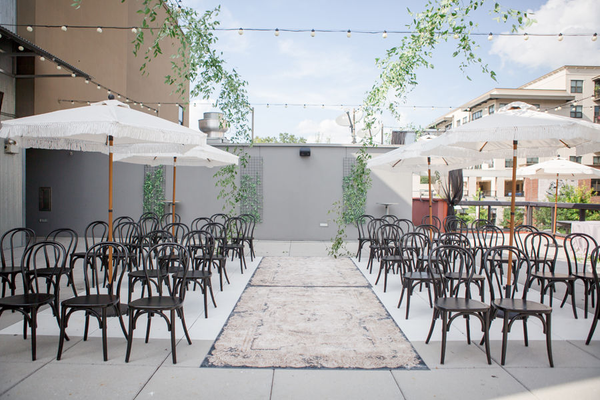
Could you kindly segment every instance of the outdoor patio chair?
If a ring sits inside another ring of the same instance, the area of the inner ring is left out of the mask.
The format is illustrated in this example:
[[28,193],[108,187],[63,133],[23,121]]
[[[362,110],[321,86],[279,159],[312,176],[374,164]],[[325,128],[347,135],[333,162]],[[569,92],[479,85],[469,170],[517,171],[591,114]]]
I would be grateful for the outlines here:
[[435,279],[440,277],[431,276],[424,260],[428,258],[431,247],[431,243],[427,235],[421,232],[410,232],[403,235],[400,240],[400,253],[401,257],[400,268],[400,276],[402,284],[402,288],[397,308],[400,308],[405,294],[406,294],[406,313],[405,318],[408,319],[410,308],[410,299],[414,291],[415,287],[425,284],[429,293],[429,298],[430,306],[433,306],[431,295],[431,285]]
[[113,240],[118,243],[123,245],[127,250],[127,270],[131,271],[136,268],[136,267],[139,262],[141,247],[142,232],[139,223],[128,221],[124,221],[114,226],[113,231]]
[[394,224],[398,219],[395,215],[391,214],[386,214],[381,217],[382,222],[385,224]]
[[505,243],[504,233],[501,228],[491,224],[483,225],[475,225],[474,246],[474,254],[477,260],[477,256],[479,253],[479,274],[483,274],[484,265],[483,264],[483,257],[487,249],[498,246],[503,246]]
[[[127,339],[127,333],[122,316],[123,310],[120,303],[120,288],[127,266],[128,252],[125,246],[115,242],[102,242],[91,247],[86,253],[83,266],[85,290],[85,294],[73,297],[61,302],[61,326],[57,360],[61,360],[66,332],[70,317],[77,312],[85,312],[85,323],[83,340],[87,342],[89,331],[90,316],[96,318],[102,332],[103,361],[108,361],[108,350],[107,329],[108,317],[117,316],[124,334]],[[108,280],[106,285],[98,285],[92,286],[92,282],[99,282],[101,265],[105,271],[112,270],[112,276]]]
[[148,286],[146,280],[148,275],[152,278],[152,282],[156,284],[157,277],[156,275],[160,273],[160,270],[156,270],[151,272],[145,271],[142,264],[149,249],[159,244],[168,243],[173,243],[176,241],[170,231],[162,230],[156,230],[142,237],[141,241],[139,263],[135,264],[133,269],[128,272],[128,302],[131,302],[135,287],[137,283],[142,283],[142,296],[144,296],[144,292]]
[[176,214],[170,213],[166,213],[161,217],[160,221],[161,225],[163,228],[167,225],[172,223],[181,222],[181,217],[179,214],[175,213]]
[[87,225],[84,233],[85,251],[77,251],[70,254],[69,267],[72,270],[74,270],[77,261],[84,260],[85,256],[90,248],[97,244],[108,240],[108,232],[109,228],[107,223],[103,221],[93,221]]
[[227,257],[231,251],[232,261],[235,255],[240,259],[240,269],[242,274],[246,267],[244,247],[244,233],[246,230],[246,221],[240,217],[230,217],[225,225],[225,230],[226,240],[223,248],[224,254]]
[[403,233],[413,232],[415,229],[415,227],[412,221],[408,219],[396,219],[398,220],[394,223],[399,226]]
[[182,243],[183,237],[189,233],[190,229],[186,224],[179,222],[175,222],[164,225],[163,229],[172,233],[174,239],[176,243]]
[[52,241],[45,241],[29,245],[22,256],[23,263],[19,266],[23,280],[23,294],[8,296],[0,299],[0,317],[4,311],[18,311],[24,316],[23,337],[27,340],[27,326],[31,329],[32,362],[36,360],[37,316],[40,308],[47,305],[51,308],[60,328],[60,321],[59,312],[56,306],[57,292],[60,282],[60,273],[55,281],[49,282],[46,276],[38,276],[37,271],[43,269],[61,269],[65,267],[67,260],[67,253],[65,248],[62,244]]
[[[598,275],[598,260],[600,256],[600,247],[595,247],[592,251],[590,255],[591,263],[591,271],[593,278],[593,284],[591,290],[595,290],[596,294],[596,298],[600,301],[600,281]],[[593,336],[598,320],[600,320],[600,306],[597,304],[594,314],[593,319],[588,336],[586,340],[586,345],[589,345]]]
[[252,262],[255,256],[254,243],[254,232],[256,224],[256,217],[251,214],[242,214],[238,216],[245,220],[246,224],[246,229],[244,235],[243,242],[248,244],[248,248],[250,252],[250,258]]
[[365,243],[369,243],[370,241],[367,228],[370,221],[374,219],[374,217],[370,215],[362,215],[356,219],[356,224],[358,231],[358,248],[356,257],[360,263],[362,249]]
[[[432,249],[429,255],[428,269],[429,275],[439,277],[431,283],[434,288],[435,298],[431,326],[425,343],[428,344],[432,336],[437,319],[442,319],[441,364],[444,364],[447,338],[447,334],[453,321],[460,317],[465,318],[466,326],[467,343],[471,345],[470,328],[470,316],[480,319],[488,365],[491,364],[489,337],[490,305],[471,299],[470,289],[476,266],[475,259],[472,252],[468,248],[451,245],[441,245]],[[459,296],[458,290],[461,286],[465,288],[465,296]],[[455,277],[450,280],[449,276]]]
[[114,219],[113,222],[113,227],[123,222],[136,222],[132,217],[128,216],[121,216],[119,217]]
[[6,297],[6,286],[10,288],[10,293],[13,297],[16,292],[16,277],[22,273],[22,256],[25,251],[35,240],[35,235],[34,231],[28,228],[14,228],[4,233],[0,239],[0,279],[2,282],[2,297]]
[[400,238],[402,237],[403,233],[397,225],[393,224],[384,224],[377,230],[377,241],[380,245],[380,266],[375,285],[377,285],[383,272],[384,278],[384,293],[387,291],[387,285],[388,275],[390,271],[394,272],[397,266],[401,263],[400,244]]
[[[144,256],[143,268],[147,275],[144,281],[147,286],[146,295],[128,303],[129,315],[129,329],[127,337],[128,342],[125,361],[129,362],[133,343],[134,333],[138,319],[143,316],[147,316],[146,336],[145,341],[148,343],[151,329],[151,321],[154,316],[159,316],[164,319],[171,334],[171,342],[172,362],[176,364],[176,337],[175,320],[177,316],[180,320],[188,343],[192,344],[186,325],[183,307],[186,289],[187,276],[190,268],[190,255],[185,247],[176,243],[161,243],[151,248]],[[176,283],[171,289],[170,284],[171,279]],[[156,279],[154,286],[148,283]]]
[[436,242],[439,238],[441,234],[441,231],[436,225],[422,224],[420,225],[415,226],[415,230],[416,232],[420,232],[426,234],[432,244]]
[[368,222],[367,229],[369,241],[369,256],[367,264],[367,270],[369,270],[369,273],[372,273],[373,264],[375,259],[379,260],[381,251],[379,243],[377,239],[377,233],[379,229],[383,224],[383,221],[379,218],[374,218]]
[[[490,327],[495,318],[503,318],[503,330],[501,365],[505,365],[508,340],[508,335],[514,322],[521,320],[523,322],[524,344],[528,346],[527,322],[530,317],[536,317],[541,321],[543,330],[546,336],[547,351],[550,367],[554,366],[552,357],[551,340],[551,318],[552,308],[541,303],[527,300],[527,288],[523,289],[522,299],[516,298],[516,288],[521,270],[531,271],[530,261],[527,255],[516,247],[504,246],[498,246],[486,250],[483,258],[485,271],[490,293],[492,310],[490,318]],[[503,285],[507,284],[505,267],[507,259],[512,259],[512,277],[508,289]]]
[[430,223],[430,219],[429,215],[426,215],[422,217],[420,225],[431,225],[435,226],[438,230],[441,230],[443,225],[442,226],[442,222],[440,218],[434,215],[432,217]]
[[577,314],[574,293],[574,288],[575,276],[556,272],[556,264],[558,249],[558,245],[553,235],[543,232],[533,232],[526,236],[524,240],[524,245],[525,251],[530,261],[531,270],[528,274],[527,289],[531,288],[534,281],[537,281],[540,285],[540,302],[544,303],[545,292],[549,292],[549,305],[552,306],[555,288],[556,283],[565,283],[567,290],[567,295],[571,295],[571,303],[574,317],[577,319]]
[[[62,239],[64,242],[68,260],[76,249],[78,244],[78,235],[74,230],[67,228],[61,228],[51,231],[46,237],[45,241],[54,241],[58,242]],[[38,269],[37,272],[38,276],[46,277],[49,281],[59,282],[62,275],[66,275],[68,280],[67,285],[70,285],[75,296],[77,295],[74,280],[73,270],[69,264],[60,268],[54,267],[50,268]],[[57,287],[56,306],[58,310],[59,307],[59,302],[58,289]]]
[[450,215],[445,217],[443,221],[443,230],[446,232],[456,232],[468,235],[469,231],[468,226],[466,222],[460,218],[454,215]]
[[204,226],[212,222],[212,220],[208,217],[199,217],[194,219],[190,225],[190,231],[196,231],[201,230],[205,227]]
[[212,222],[216,222],[225,225],[229,217],[227,214],[221,213],[215,213],[217,214],[213,214],[210,218]]
[[[576,281],[581,280],[584,287],[584,318],[587,318],[588,312],[588,297],[591,296],[591,304],[593,308],[595,301],[596,281],[593,272],[593,260],[591,257],[591,253],[598,245],[596,241],[592,236],[582,233],[573,233],[566,236],[563,243],[567,261],[569,276],[574,277]],[[569,293],[565,293],[561,307],[563,307]],[[574,284],[573,288],[577,287]]]
[[[184,237],[183,242],[189,253],[191,258],[191,267],[187,275],[185,283],[186,287],[193,282],[194,290],[198,284],[202,292],[204,303],[204,310],[205,318],[208,318],[208,292],[210,294],[214,307],[217,307],[212,287],[212,273],[213,259],[215,251],[215,240],[211,234],[206,231],[192,231]],[[175,288],[182,278],[178,274],[174,274],[173,279],[174,279],[173,286]]]
[[219,223],[210,223],[204,226],[204,230],[211,234],[215,241],[215,251],[213,255],[213,265],[216,266],[218,271],[220,284],[220,290],[223,291],[223,275],[229,285],[230,283],[226,269],[227,258],[225,254],[225,246],[227,242],[225,227]]
[[524,246],[524,240],[527,235],[534,232],[539,232],[538,228],[532,225],[521,224],[515,227],[514,234],[515,244],[520,250],[524,251],[525,247]]
[[156,214],[152,213],[146,213],[139,219],[138,223],[140,227],[142,237],[150,232],[161,228],[160,220]]

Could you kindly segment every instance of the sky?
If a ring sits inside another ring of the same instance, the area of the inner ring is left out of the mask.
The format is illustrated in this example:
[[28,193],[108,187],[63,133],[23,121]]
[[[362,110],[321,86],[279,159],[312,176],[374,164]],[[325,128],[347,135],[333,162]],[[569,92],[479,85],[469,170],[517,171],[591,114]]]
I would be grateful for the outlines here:
[[[255,111],[255,137],[277,136],[283,132],[306,138],[310,142],[351,143],[350,129],[335,122],[337,117],[360,106],[380,74],[374,60],[385,56],[387,50],[401,43],[401,34],[389,34],[385,40],[381,34],[354,34],[349,38],[343,33],[318,33],[312,38],[309,33],[281,32],[277,38],[273,32],[245,32],[240,37],[236,28],[245,28],[362,31],[405,30],[412,19],[406,8],[414,12],[422,11],[426,0],[369,1],[277,0],[182,0],[183,6],[195,8],[200,12],[222,6],[218,18],[221,28],[235,28],[235,31],[219,31],[216,49],[222,52],[227,68],[234,68],[248,84],[247,88],[249,100]],[[533,12],[534,25],[526,29],[531,36],[527,42],[520,37],[496,37],[490,42],[485,35],[479,37],[477,55],[497,74],[496,82],[475,66],[463,72],[458,68],[462,59],[451,57],[454,50],[453,39],[436,47],[430,60],[436,68],[417,70],[418,85],[406,95],[399,121],[390,115],[383,115],[384,132],[401,129],[425,127],[443,114],[494,88],[516,88],[563,65],[600,65],[600,40],[593,42],[590,35],[600,30],[600,0],[499,0],[503,6]],[[510,32],[511,26],[497,22],[487,9],[476,11],[477,33]],[[204,111],[217,111],[206,101],[191,99],[197,105],[190,107],[190,127],[195,128]],[[584,34],[580,37],[566,37],[560,42],[554,37],[535,37],[535,34]],[[488,1],[490,8],[495,1]]]

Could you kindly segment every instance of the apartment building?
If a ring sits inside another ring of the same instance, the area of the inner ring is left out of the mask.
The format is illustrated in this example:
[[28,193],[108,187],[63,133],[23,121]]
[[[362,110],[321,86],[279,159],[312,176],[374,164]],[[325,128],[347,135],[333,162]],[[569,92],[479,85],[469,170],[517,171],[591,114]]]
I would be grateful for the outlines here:
[[[522,101],[533,105],[541,111],[592,122],[600,123],[600,66],[583,66],[565,65],[517,88],[495,88],[451,111],[435,120],[428,128],[442,131],[450,129],[494,113],[500,108],[514,101]],[[483,196],[501,199],[507,199],[512,182],[508,170],[512,168],[512,159],[494,159],[468,170],[464,170],[465,182],[465,197],[472,197],[479,191]],[[517,179],[517,194],[530,201],[545,201],[548,189],[552,182],[548,180]],[[562,151],[560,156],[588,165],[600,167],[600,154],[593,153],[580,156],[568,151]],[[519,166],[535,164],[548,158],[533,157],[525,159],[518,159]],[[586,180],[584,183],[600,193],[600,180]],[[600,202],[600,197],[596,197],[595,201]],[[569,182],[570,185],[578,182]]]

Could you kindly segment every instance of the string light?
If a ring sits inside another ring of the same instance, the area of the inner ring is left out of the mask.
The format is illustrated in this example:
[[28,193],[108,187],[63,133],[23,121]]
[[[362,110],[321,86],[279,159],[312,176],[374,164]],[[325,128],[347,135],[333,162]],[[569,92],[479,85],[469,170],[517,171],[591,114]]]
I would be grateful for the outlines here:
[[346,36],[349,38],[351,38],[351,30],[348,30]]
[[455,39],[459,39],[459,37],[458,33],[454,33],[453,38]]
[[57,64],[56,67],[57,70],[61,70],[62,68],[62,66]]
[[280,34],[279,30],[280,29],[276,28],[274,34],[277,38]]
[[136,27],[134,27],[131,29],[132,33],[137,34],[138,31]]
[[382,36],[383,39],[386,39],[388,36],[387,31],[384,30]]
[[529,35],[526,33],[524,33],[523,38],[526,42],[529,38]]
[[99,33],[102,33],[103,31],[102,27],[97,27],[96,31]]
[[558,39],[559,43],[561,40],[562,42],[564,38],[562,33],[559,33],[558,35]]
[[315,29],[312,29],[310,35],[312,36],[310,37],[315,37],[316,33],[315,34]]
[[24,51],[24,47],[20,45],[19,47],[18,45],[18,50],[20,51]]
[[597,39],[597,35],[598,37],[597,33],[594,33],[591,39],[592,41],[596,41]]
[[40,56],[39,60],[40,58],[40,61],[45,61],[45,57],[44,56]]
[[26,30],[29,32],[33,32],[33,27],[31,26],[27,26]]
[[238,33],[239,35],[243,35],[244,31],[243,28],[239,28]]
[[488,41],[492,41],[493,39],[493,33],[490,32],[488,36]]
[[61,26],[61,30],[65,32],[67,32],[68,29],[66,25],[62,25],[64,26]]

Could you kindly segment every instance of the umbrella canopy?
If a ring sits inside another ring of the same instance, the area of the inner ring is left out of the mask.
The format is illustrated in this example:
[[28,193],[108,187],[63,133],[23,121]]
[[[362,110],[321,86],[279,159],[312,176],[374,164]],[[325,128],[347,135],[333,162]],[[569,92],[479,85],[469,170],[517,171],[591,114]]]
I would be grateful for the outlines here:
[[[12,139],[22,148],[60,149],[67,150],[101,152],[109,155],[109,193],[108,210],[109,240],[112,240],[113,205],[112,170],[113,152],[122,153],[140,151],[142,143],[161,143],[145,148],[155,150],[159,149],[182,152],[197,145],[206,144],[206,135],[163,119],[132,109],[126,104],[111,99],[88,106],[56,111],[2,122],[0,137]],[[112,269],[109,261],[109,279],[112,280]]]
[[[177,166],[201,166],[210,168],[234,164],[238,163],[238,156],[208,145],[197,146],[190,150],[184,153],[172,152],[158,152],[146,151],[138,153],[116,155],[114,160],[123,162],[156,166],[161,165],[173,165],[173,189],[172,212],[174,217],[176,202],[176,170]],[[145,147],[148,145],[140,145],[140,147]]]
[[431,178],[431,169],[441,172],[447,172],[455,169],[459,169],[477,164],[480,159],[478,155],[468,150],[457,148],[453,149],[453,153],[447,156],[443,155],[431,155],[432,150],[435,149],[435,144],[437,139],[431,136],[425,136],[418,141],[412,144],[404,146],[374,158],[368,161],[367,167],[371,169],[377,169],[395,172],[417,172],[428,171],[429,183],[429,216],[430,224],[432,224],[432,201]]
[[[515,102],[503,107],[493,114],[452,129],[436,141],[437,146],[433,153],[450,155],[454,147],[459,147],[483,154],[487,154],[489,158],[500,158],[513,157],[510,230],[509,245],[512,246],[514,242],[514,222],[517,156],[525,157],[531,155],[541,156],[546,155],[555,155],[557,150],[565,148],[577,148],[577,154],[589,153],[591,148],[596,147],[599,141],[600,125],[579,120],[535,111],[535,107],[521,102]],[[507,293],[511,288],[511,268],[507,270]]]
[[600,170],[590,167],[558,157],[544,162],[517,169],[517,175],[534,179],[556,179],[555,190],[555,200],[554,215],[552,233],[555,234],[556,232],[558,193],[558,179],[570,179],[574,180],[583,179],[588,179],[600,177]]
[[107,140],[110,135],[113,139],[114,152],[131,151],[130,145],[138,143],[164,143],[194,146],[207,143],[205,134],[146,113],[131,109],[128,105],[116,100],[107,100],[86,106],[56,111],[2,122],[0,137],[14,139],[21,148],[55,149],[100,152],[108,154],[109,150]]

